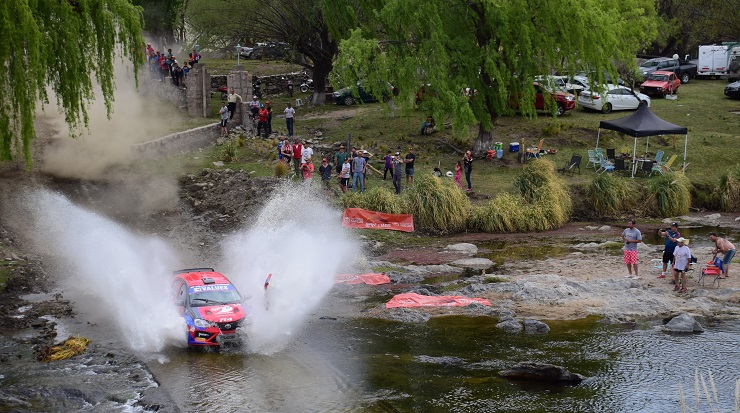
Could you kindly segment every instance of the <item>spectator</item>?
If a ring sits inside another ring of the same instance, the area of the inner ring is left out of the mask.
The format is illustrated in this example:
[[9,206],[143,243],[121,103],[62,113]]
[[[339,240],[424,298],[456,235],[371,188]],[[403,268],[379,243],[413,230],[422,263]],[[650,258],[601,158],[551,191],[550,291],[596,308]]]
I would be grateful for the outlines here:
[[221,109],[220,107],[219,112],[221,119],[220,123],[221,129],[221,133],[220,137],[224,137],[227,136],[227,131],[228,113],[228,109],[226,105],[226,101],[222,101],[221,104]]
[[[182,69],[183,71],[183,79],[186,79],[188,74],[190,70],[190,67],[189,67],[187,62],[186,61],[183,65]],[[184,87],[184,84],[183,85]]]
[[396,152],[392,160],[393,164],[393,173],[392,177],[396,195],[401,193],[401,182],[403,174],[403,166],[405,162],[400,158],[400,152]]
[[300,139],[296,139],[296,140],[292,147],[293,158],[294,166],[294,170],[296,177],[302,177],[300,171],[302,156],[303,146]]
[[309,182],[311,181],[314,169],[311,158],[306,158],[304,163],[302,165],[302,177],[304,182]]
[[666,278],[665,274],[669,263],[675,264],[675,260],[673,256],[673,252],[676,248],[677,244],[677,240],[680,236],[678,229],[678,223],[674,221],[671,225],[669,230],[659,230],[659,235],[666,238],[664,248],[662,259],[662,272],[657,278],[661,279]]
[[293,136],[294,131],[293,126],[294,128],[295,109],[291,107],[291,103],[287,103],[287,107],[284,110],[284,111],[286,118],[286,125],[288,132],[288,136]]
[[420,135],[430,135],[435,129],[435,124],[433,118],[429,115],[423,123],[422,123],[420,131]]
[[285,139],[285,140],[281,149],[282,157],[281,159],[289,165],[293,156],[293,152],[292,147],[288,139]]
[[260,104],[260,109],[258,113],[258,117],[257,136],[261,136],[261,131],[264,131],[264,136],[265,140],[268,136],[267,131],[267,120],[269,114],[264,104]]
[[388,174],[389,170],[393,178],[393,165],[392,163],[393,159],[392,152],[389,150],[384,158],[385,162],[385,165],[383,175],[383,180],[386,180],[387,172]]
[[312,158],[314,153],[312,149],[308,145],[304,145],[302,150],[301,152],[302,162],[305,162],[306,159]]
[[455,167],[455,174],[454,181],[458,186],[461,190],[463,187],[461,180],[461,175],[462,169],[460,161],[457,161]]
[[716,248],[712,251],[715,259],[719,253],[723,253],[723,273],[721,278],[727,278],[729,275],[729,266],[736,252],[735,246],[727,240],[723,238],[717,237],[716,233],[710,233],[709,236],[710,241],[714,242]]
[[353,160],[353,179],[352,183],[354,192],[358,190],[358,184],[359,186],[359,191],[364,193],[364,178],[366,170],[366,161],[364,157],[360,156],[363,151],[358,151],[358,155]]
[[409,153],[405,157],[405,161],[406,166],[405,168],[407,186],[410,182],[413,183],[414,181],[414,170],[415,156],[413,152],[413,148],[409,148]]
[[244,102],[243,101],[241,96],[235,93],[235,89],[231,88],[230,92],[228,95],[228,110],[230,114],[230,119],[233,119],[234,113],[237,106],[237,102],[240,101]]
[[[622,239],[625,243],[624,252],[624,261],[627,266],[628,271],[628,275],[625,275],[626,278],[639,279],[638,268],[638,245],[641,241],[641,233],[635,226],[636,223],[634,219],[628,220],[628,227],[623,232]],[[634,276],[632,271],[634,268]]]
[[[674,291],[678,291],[680,293],[687,293],[687,278],[686,271],[689,265],[691,258],[691,252],[688,246],[684,245],[686,241],[683,237],[679,237],[676,241],[677,245],[674,250],[673,255],[675,259],[674,266],[674,272],[673,279],[675,284]],[[681,277],[681,281],[679,285],[679,275]]]
[[467,184],[467,191],[472,191],[471,179],[470,177],[472,170],[473,159],[471,151],[467,151],[463,159],[463,166],[466,178]]
[[198,63],[201,58],[201,55],[198,54],[194,48],[190,54],[189,53],[190,61],[190,65],[193,66],[197,63]]
[[344,162],[345,159],[349,159],[349,154],[345,152],[345,148],[344,145],[340,145],[339,150],[335,155],[334,157],[334,161],[337,166],[337,173],[340,173],[343,166]]
[[332,165],[328,163],[327,157],[324,157],[319,168],[320,175],[322,180],[322,183],[327,193],[331,193],[330,183],[332,172]]
[[253,96],[253,100],[249,103],[250,113],[251,113],[250,117],[253,118],[257,117],[259,110],[261,105],[257,97],[258,96]]
[[270,101],[267,101],[265,105],[268,112],[267,123],[266,130],[267,136],[271,135],[272,133],[272,128],[271,124],[273,113],[273,112]]
[[348,185],[350,177],[350,172],[351,168],[350,163],[350,157],[345,157],[342,164],[341,169],[339,173],[340,185],[342,192],[345,193],[348,191]]

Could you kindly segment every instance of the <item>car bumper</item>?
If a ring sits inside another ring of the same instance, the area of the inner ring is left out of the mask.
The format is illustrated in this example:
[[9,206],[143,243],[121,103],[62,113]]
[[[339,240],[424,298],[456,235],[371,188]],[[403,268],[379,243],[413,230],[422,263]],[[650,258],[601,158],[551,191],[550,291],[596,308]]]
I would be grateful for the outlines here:
[[740,89],[732,89],[726,88],[724,91],[725,96],[735,99],[740,99]]
[[583,98],[579,97],[577,101],[578,105],[579,106],[586,109],[597,110],[601,110],[602,106],[601,99],[596,100]]
[[666,93],[666,89],[665,89],[661,87],[640,87],[640,92],[644,94],[649,96],[652,95],[661,95],[665,93]]
[[239,330],[223,331],[217,328],[211,328],[201,329],[190,329],[188,337],[188,346],[213,346],[215,347],[223,345],[233,344],[237,345],[241,343],[242,339],[242,335]]

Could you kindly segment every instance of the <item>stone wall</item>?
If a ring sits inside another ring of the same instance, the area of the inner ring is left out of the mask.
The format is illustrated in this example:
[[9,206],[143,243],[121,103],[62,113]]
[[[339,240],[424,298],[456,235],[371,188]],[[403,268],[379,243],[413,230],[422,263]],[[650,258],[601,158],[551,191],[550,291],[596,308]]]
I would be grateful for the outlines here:
[[206,66],[201,64],[196,64],[185,79],[186,91],[187,112],[193,116],[198,116],[207,117],[211,115],[211,107],[210,98],[211,90],[210,86],[211,82],[211,76]]
[[143,157],[155,158],[179,154],[194,151],[201,148],[207,147],[215,143],[220,134],[220,129],[219,122],[192,129],[171,134],[155,140],[138,144],[132,148]]

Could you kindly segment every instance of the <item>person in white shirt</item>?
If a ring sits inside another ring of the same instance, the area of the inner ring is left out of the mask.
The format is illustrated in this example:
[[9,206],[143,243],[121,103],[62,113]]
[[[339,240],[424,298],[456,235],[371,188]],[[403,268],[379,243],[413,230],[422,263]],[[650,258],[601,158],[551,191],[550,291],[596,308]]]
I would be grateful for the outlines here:
[[284,110],[284,111],[286,118],[286,124],[288,132],[288,136],[293,136],[293,129],[295,113],[295,109],[291,107],[291,103],[287,103],[287,107]]
[[306,159],[311,159],[313,156],[313,149],[307,146],[304,146],[301,152],[301,162],[302,164],[306,163]]
[[[687,293],[687,278],[686,271],[688,268],[691,258],[691,252],[688,246],[685,245],[687,240],[683,237],[677,239],[677,245],[674,251],[674,272],[673,279],[675,283],[674,291],[678,291],[680,293]],[[681,278],[681,282],[679,285],[679,275]]]

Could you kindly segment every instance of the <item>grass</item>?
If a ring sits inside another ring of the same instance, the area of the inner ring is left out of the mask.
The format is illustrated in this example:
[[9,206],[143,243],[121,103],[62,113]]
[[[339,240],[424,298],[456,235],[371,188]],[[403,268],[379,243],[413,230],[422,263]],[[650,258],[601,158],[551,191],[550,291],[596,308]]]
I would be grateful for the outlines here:
[[[418,129],[426,115],[424,111],[397,103],[394,111],[384,104],[378,103],[347,107],[331,103],[320,107],[304,106],[297,108],[295,128],[296,135],[305,137],[320,130],[326,143],[345,141],[350,135],[352,145],[374,153],[373,166],[387,150],[406,153],[409,147],[415,147],[417,178],[429,174],[438,165],[443,172],[454,171],[455,162],[461,159],[461,155],[452,150],[450,144],[460,150],[468,149],[477,132],[477,126],[460,135],[443,126],[449,119],[438,120],[439,131],[430,136],[419,136]],[[697,190],[713,193],[738,163],[736,149],[740,118],[740,101],[725,98],[722,93],[727,81],[720,80],[694,80],[680,87],[677,100],[653,99],[651,108],[655,114],[668,121],[689,128],[686,177]],[[473,205],[486,204],[486,197],[495,198],[503,193],[517,194],[516,179],[523,166],[517,162],[516,154],[508,152],[509,142],[519,142],[522,148],[535,145],[544,138],[543,149],[556,149],[558,153],[542,156],[559,166],[564,165],[573,153],[581,154],[586,159],[586,149],[594,147],[600,121],[620,118],[633,113],[628,111],[605,114],[590,112],[578,108],[559,118],[542,113],[535,119],[526,119],[519,116],[502,117],[497,120],[494,131],[496,140],[504,143],[505,153],[502,159],[476,160],[472,176],[473,186],[477,195],[472,201]],[[237,162],[226,163],[225,167],[255,171],[256,176],[272,176],[275,172],[270,159],[263,150],[256,150],[248,144],[236,150]],[[654,155],[659,150],[665,151],[665,158],[678,154],[674,170],[682,169],[684,136],[657,136],[649,138],[649,154]],[[273,120],[273,129],[279,132],[285,129],[281,115],[286,103],[299,98],[308,101],[308,94],[297,93],[292,99],[286,94],[263,97],[262,101],[271,100],[277,116]],[[293,71],[290,65],[272,62],[244,61],[245,66],[254,73],[265,74]],[[633,147],[634,138],[609,131],[602,131],[599,146],[609,148]],[[581,174],[568,177],[567,186],[589,187],[596,176],[593,169],[585,167],[585,160]],[[191,159],[182,162],[189,168],[208,166],[218,157],[203,151],[197,160]],[[213,73],[228,72],[236,61],[206,61]],[[391,182],[378,179],[374,174],[367,177],[367,193],[375,187],[392,189]],[[648,186],[648,182],[660,180],[659,175],[650,178],[635,177],[633,182]],[[638,153],[644,152],[647,138],[638,138]],[[736,191],[735,175],[730,175],[730,195]],[[516,202],[508,198],[509,207],[517,207]],[[215,107],[221,106],[217,96]]]

